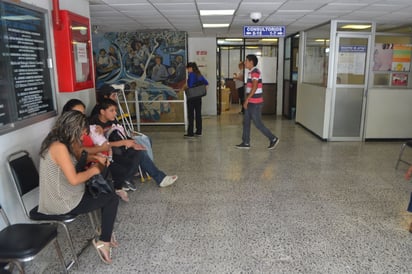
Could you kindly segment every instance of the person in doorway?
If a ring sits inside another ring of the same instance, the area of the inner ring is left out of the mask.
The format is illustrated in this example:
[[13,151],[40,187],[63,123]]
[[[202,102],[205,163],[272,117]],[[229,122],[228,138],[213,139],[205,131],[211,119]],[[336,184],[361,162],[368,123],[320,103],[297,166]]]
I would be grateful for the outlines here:
[[243,106],[245,110],[244,114],[243,125],[242,143],[236,146],[236,148],[243,149],[250,149],[250,130],[251,122],[252,120],[257,129],[269,139],[269,144],[268,149],[274,149],[279,142],[279,138],[274,135],[268,128],[266,128],[261,119],[261,112],[263,104],[263,97],[262,82],[261,71],[257,68],[258,60],[256,55],[250,54],[246,56],[245,64],[245,68],[248,69],[248,73],[246,85],[246,93],[245,100]]
[[[198,137],[202,136],[202,119],[201,115],[202,97],[187,100],[188,124],[187,134],[184,135],[185,138],[189,138]],[[194,87],[200,84],[205,84],[207,89],[209,83],[206,79],[201,73],[196,63],[194,62],[190,62],[187,64],[188,76],[187,83],[187,87],[190,88]],[[194,132],[194,120],[196,120],[196,129]]]
[[242,62],[241,61],[238,65],[239,71],[236,73],[234,73],[234,77],[235,87],[236,88],[238,92],[238,96],[240,101],[241,107],[241,111],[240,113],[244,114],[244,107],[243,107],[245,95],[244,82],[244,63]]

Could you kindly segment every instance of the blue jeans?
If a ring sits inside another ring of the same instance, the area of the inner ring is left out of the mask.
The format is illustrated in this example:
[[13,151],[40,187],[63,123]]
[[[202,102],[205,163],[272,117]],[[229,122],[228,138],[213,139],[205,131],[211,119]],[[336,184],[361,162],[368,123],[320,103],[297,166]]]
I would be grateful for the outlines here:
[[[116,163],[124,168],[124,172],[121,176],[126,180],[131,178],[138,170],[139,165],[143,171],[148,173],[159,185],[166,175],[166,174],[157,168],[154,163],[145,150],[134,150],[133,148],[129,148],[123,153],[119,155],[114,153],[113,156],[114,163]],[[112,170],[113,177],[114,175]]]
[[276,137],[269,129],[265,127],[261,119],[261,112],[263,104],[263,103],[256,104],[250,103],[248,103],[247,108],[244,113],[243,127],[242,142],[245,144],[249,144],[250,146],[250,132],[251,122],[252,120],[255,126],[255,127],[271,141]]

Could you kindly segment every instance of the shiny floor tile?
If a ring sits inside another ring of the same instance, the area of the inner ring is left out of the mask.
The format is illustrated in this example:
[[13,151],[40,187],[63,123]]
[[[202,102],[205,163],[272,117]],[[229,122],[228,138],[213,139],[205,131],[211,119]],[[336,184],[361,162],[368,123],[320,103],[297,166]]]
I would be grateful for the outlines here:
[[[411,184],[402,178],[407,166],[401,165],[397,171],[394,166],[401,142],[326,142],[322,141],[292,121],[273,116],[263,116],[265,124],[282,140],[274,151],[267,150],[269,141],[252,127],[251,150],[238,150],[234,146],[241,142],[241,114],[225,114],[218,117],[204,117],[204,133],[202,137],[188,140],[183,138],[184,131],[181,126],[142,127],[143,131],[152,137],[155,162],[159,168],[170,174],[176,174],[180,177],[172,187],[158,188],[154,182],[139,183],[137,192],[130,192],[130,202],[120,204],[115,228],[121,246],[113,251],[113,265],[105,265],[99,259],[93,247],[87,248],[80,258],[80,267],[70,272],[75,273],[410,273],[412,269],[412,236],[407,230],[412,218],[406,210],[412,188]],[[88,219],[84,218],[69,228],[84,241]],[[57,266],[49,261],[43,272],[58,271]],[[44,268],[36,264],[28,266],[28,272]],[[77,239],[76,246],[80,247],[81,243]]]

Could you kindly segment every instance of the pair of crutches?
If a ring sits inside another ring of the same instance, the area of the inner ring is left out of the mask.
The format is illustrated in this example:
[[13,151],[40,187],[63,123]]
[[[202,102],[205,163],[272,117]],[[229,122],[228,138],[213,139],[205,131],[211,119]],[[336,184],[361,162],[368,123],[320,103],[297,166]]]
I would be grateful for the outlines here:
[[[121,120],[122,125],[126,132],[127,136],[132,136],[135,134],[140,134],[140,133],[134,130],[133,123],[131,116],[124,89],[125,84],[113,84],[112,87],[120,91],[118,94],[117,99],[118,109]],[[141,166],[139,164],[139,170],[141,183],[143,183],[147,180],[151,180],[152,179],[150,175],[146,172],[142,172]],[[124,102],[125,107],[126,109],[126,113],[124,110],[122,106],[121,101]],[[136,113],[136,116],[140,114]]]

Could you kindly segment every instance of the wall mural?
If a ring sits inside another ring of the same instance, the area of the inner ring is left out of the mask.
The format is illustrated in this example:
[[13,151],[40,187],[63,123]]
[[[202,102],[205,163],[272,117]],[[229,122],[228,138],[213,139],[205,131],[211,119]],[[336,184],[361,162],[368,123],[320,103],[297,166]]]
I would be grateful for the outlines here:
[[166,101],[173,100],[179,100],[183,98],[182,89],[186,80],[186,52],[187,36],[186,32],[158,31],[160,32],[113,32],[93,34],[93,51],[95,62],[96,89],[105,84],[124,84],[126,96],[131,115],[136,115],[135,104],[135,89],[138,93],[140,116],[141,122],[174,122],[183,121],[183,105]]

